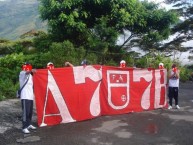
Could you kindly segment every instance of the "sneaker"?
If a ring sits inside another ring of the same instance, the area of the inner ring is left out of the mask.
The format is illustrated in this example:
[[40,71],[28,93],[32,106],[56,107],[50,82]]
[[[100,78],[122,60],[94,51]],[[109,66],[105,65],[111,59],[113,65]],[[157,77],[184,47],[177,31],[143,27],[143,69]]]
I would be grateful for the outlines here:
[[169,106],[168,108],[169,110],[172,109],[172,106]]
[[176,109],[180,109],[179,105],[176,105]]
[[22,130],[23,133],[28,134],[31,132],[26,128]]
[[37,130],[36,129],[36,127],[32,126],[34,125],[29,125],[27,129]]

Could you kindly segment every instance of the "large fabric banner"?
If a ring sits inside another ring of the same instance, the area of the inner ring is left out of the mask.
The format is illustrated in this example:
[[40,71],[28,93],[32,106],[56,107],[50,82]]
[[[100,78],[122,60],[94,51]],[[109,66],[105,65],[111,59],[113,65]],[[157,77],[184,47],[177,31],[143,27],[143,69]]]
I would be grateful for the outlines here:
[[164,69],[145,69],[123,68],[95,65],[89,65],[87,66],[83,66],[60,68],[50,69],[52,70],[44,69],[38,69],[34,75],[34,93],[35,95],[38,124],[40,126],[54,125],[62,123],[66,123],[80,121],[97,117],[103,115],[122,114],[132,112],[138,112],[146,110],[151,110],[165,107],[167,104],[166,95],[167,71]]

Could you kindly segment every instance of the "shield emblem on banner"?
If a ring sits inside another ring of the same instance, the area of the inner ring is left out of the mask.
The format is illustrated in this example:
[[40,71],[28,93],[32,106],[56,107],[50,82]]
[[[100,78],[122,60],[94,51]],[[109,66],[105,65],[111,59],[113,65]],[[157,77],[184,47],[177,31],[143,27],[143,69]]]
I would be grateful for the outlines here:
[[112,108],[117,110],[126,108],[128,106],[129,102],[129,72],[127,71],[115,71],[110,70],[112,71],[107,71],[107,75],[108,91],[108,102],[109,104]]

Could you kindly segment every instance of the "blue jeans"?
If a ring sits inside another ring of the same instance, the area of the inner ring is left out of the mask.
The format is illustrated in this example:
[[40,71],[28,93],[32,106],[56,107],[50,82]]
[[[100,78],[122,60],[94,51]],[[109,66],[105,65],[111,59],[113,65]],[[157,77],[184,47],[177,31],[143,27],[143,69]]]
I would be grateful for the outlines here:
[[22,108],[22,128],[24,129],[28,127],[30,125],[31,125],[32,116],[33,112],[33,100],[29,100],[23,99],[21,100]]

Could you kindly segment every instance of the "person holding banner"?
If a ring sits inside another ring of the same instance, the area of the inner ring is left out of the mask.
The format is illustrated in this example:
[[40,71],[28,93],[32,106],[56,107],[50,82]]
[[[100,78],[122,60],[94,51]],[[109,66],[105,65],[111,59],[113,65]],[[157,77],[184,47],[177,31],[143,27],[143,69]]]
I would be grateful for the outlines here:
[[126,61],[125,60],[121,60],[120,63],[120,68],[125,68],[126,66]]
[[159,69],[164,69],[164,64],[163,63],[159,63]]
[[82,66],[84,66],[88,65],[88,62],[85,58],[81,63]]
[[176,64],[174,64],[173,63],[172,68],[169,72],[168,74],[169,76],[169,91],[168,95],[169,99],[169,105],[168,109],[172,109],[172,101],[174,97],[176,109],[180,109],[179,105],[178,104],[178,94],[179,86],[180,70],[177,69]]
[[47,63],[47,69],[54,69],[54,64],[52,62],[48,62],[50,63]]
[[22,90],[20,96],[22,107],[22,132],[26,134],[28,134],[30,133],[30,129],[35,130],[36,128],[31,123],[33,111],[33,102],[34,98],[33,87],[33,82],[32,73],[36,71],[32,70],[32,66],[31,64],[26,62],[26,63],[22,65],[22,70],[19,75],[19,78],[20,88],[22,88]]

